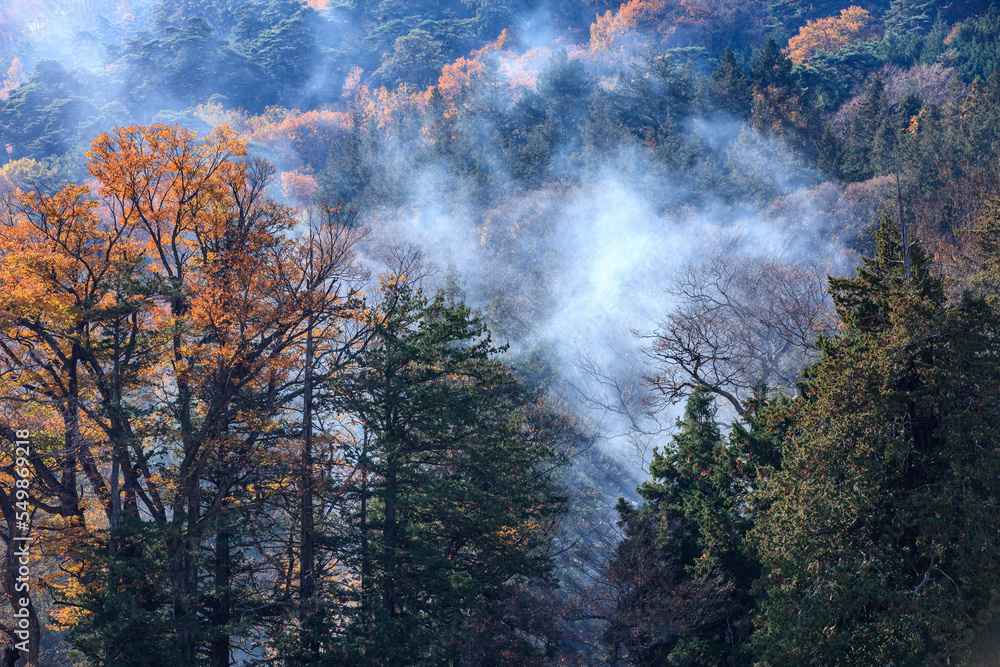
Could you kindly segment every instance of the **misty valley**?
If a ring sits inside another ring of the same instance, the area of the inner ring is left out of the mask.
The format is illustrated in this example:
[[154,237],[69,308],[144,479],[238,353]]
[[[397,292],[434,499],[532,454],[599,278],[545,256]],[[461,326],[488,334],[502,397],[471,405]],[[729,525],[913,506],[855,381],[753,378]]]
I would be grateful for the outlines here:
[[1000,664],[1000,2],[975,0],[12,0],[0,11],[0,667],[560,667],[986,667]]

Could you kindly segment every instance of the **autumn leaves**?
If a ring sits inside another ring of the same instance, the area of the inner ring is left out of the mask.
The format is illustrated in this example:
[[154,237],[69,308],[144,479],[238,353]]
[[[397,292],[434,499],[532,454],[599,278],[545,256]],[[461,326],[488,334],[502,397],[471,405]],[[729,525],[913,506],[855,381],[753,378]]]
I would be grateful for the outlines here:
[[[295,232],[296,212],[268,200],[263,191],[274,171],[264,162],[246,158],[244,145],[225,127],[200,140],[184,129],[161,126],[120,128],[95,140],[89,155],[97,200],[88,187],[71,185],[56,193],[17,193],[0,231],[0,278],[3,312],[0,328],[6,421],[46,434],[47,450],[32,458],[37,527],[58,530],[51,517],[65,518],[82,541],[104,543],[110,555],[143,553],[150,536],[134,529],[146,523],[162,538],[174,600],[180,664],[192,664],[197,645],[200,552],[233,510],[234,489],[262,483],[266,453],[294,411],[302,345],[309,328],[328,343],[355,306],[347,280],[356,274],[349,251],[357,232],[338,224],[339,211],[330,209],[308,237]],[[56,599],[85,613],[98,613],[115,583],[100,591],[84,575],[94,563],[69,541],[48,554],[62,571],[49,577]],[[131,522],[131,534],[118,530]]]
[[[69,185],[57,193],[15,193],[0,227],[0,400],[3,424],[32,431],[36,447],[30,460],[34,534],[41,535],[46,597],[29,605],[36,625],[40,603],[73,646],[97,663],[127,665],[229,665],[233,646],[304,665],[331,651],[351,652],[361,660],[402,660],[398,651],[465,651],[453,629],[487,612],[484,600],[506,599],[523,582],[545,575],[550,562],[544,548],[563,503],[538,465],[555,455],[523,415],[538,408],[498,362],[484,325],[461,304],[426,297],[406,279],[406,257],[369,300],[358,293],[366,275],[352,255],[362,232],[346,209],[320,205],[308,220],[265,195],[275,171],[265,161],[247,157],[244,143],[225,126],[202,138],[176,126],[122,127],[95,140],[89,153],[92,185]],[[0,506],[10,504],[8,471],[0,471]]]

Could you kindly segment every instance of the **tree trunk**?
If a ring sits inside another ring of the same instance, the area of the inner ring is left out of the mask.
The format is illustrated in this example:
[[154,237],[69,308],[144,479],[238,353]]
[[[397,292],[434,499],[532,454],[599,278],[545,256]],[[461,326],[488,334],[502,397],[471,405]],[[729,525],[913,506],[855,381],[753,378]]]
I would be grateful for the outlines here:
[[[231,620],[231,581],[232,570],[231,566],[230,533],[227,526],[217,532],[216,538],[215,559],[215,581],[217,593],[216,607],[213,620],[216,628],[224,628]],[[210,653],[210,661],[213,667],[229,667],[230,661],[230,637],[226,630],[221,630],[213,637]]]
[[383,605],[386,613],[392,618],[396,615],[395,577],[396,573],[396,553],[398,537],[397,533],[396,510],[396,472],[394,468],[394,462],[391,456],[387,463],[386,486],[384,500],[385,523],[383,530],[383,534],[385,557],[385,583],[383,591]]
[[300,463],[301,485],[300,511],[301,517],[299,587],[300,591],[299,619],[300,627],[300,646],[303,656],[303,664],[310,663],[309,656],[317,651],[318,647],[309,627],[313,610],[313,598],[315,590],[315,576],[314,521],[312,459],[313,355],[312,319],[310,316],[307,331],[305,359],[305,377],[303,407],[303,445]]

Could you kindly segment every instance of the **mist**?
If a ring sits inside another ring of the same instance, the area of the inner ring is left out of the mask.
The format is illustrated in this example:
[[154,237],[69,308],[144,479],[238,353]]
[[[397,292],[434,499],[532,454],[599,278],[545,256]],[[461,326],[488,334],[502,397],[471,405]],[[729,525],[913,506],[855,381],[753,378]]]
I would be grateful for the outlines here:
[[[943,62],[878,71],[901,73],[883,101],[873,100],[873,75],[829,83],[837,67],[792,65],[769,35],[766,2],[710,2],[708,17],[661,0],[510,5],[501,12],[485,3],[436,3],[419,16],[391,3],[114,1],[19,5],[0,14],[0,64],[9,69],[0,114],[0,139],[8,161],[0,171],[0,191],[87,182],[85,151],[95,136],[127,124],[174,123],[204,135],[225,124],[275,169],[267,195],[297,211],[300,236],[325,207],[339,207],[363,233],[355,254],[370,280],[357,288],[377,301],[381,276],[398,268],[401,255],[420,289],[465,301],[481,315],[519,382],[545,397],[545,405],[569,424],[555,483],[568,497],[566,513],[548,546],[560,592],[538,585],[562,635],[558,651],[595,666],[613,614],[586,616],[588,604],[604,613],[619,602],[598,599],[619,551],[636,543],[627,512],[655,504],[638,487],[651,480],[653,454],[674,451],[688,396],[706,389],[721,443],[752,425],[742,408],[761,397],[797,396],[800,369],[822,357],[816,338],[839,335],[826,278],[849,276],[875,249],[873,233],[883,215],[910,215],[922,240],[938,232],[915,204],[925,174],[898,157],[906,140],[978,89]],[[682,567],[705,600],[728,599],[747,630],[714,629],[713,640],[745,650],[754,612],[748,593],[757,562],[745,567],[742,593],[693,560]],[[690,347],[719,345],[704,354],[722,369],[702,377],[671,361],[669,333],[692,331]],[[745,483],[737,514],[758,500],[764,474]],[[652,532],[657,550],[682,530],[669,519]],[[802,294],[814,310],[790,323],[781,319]],[[878,103],[883,125],[862,136],[863,114]],[[861,150],[863,145],[871,173],[845,177]],[[265,654],[249,632],[237,649],[256,659]],[[781,29],[793,34],[807,20],[801,11]],[[717,304],[712,291],[730,289]]]

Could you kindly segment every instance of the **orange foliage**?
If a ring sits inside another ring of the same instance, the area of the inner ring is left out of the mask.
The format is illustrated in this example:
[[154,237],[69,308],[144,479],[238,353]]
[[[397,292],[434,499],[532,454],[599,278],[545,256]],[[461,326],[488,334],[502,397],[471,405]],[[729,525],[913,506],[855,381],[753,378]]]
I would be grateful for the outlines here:
[[498,66],[508,87],[512,88],[523,87],[534,88],[537,82],[538,72],[550,54],[547,49],[532,49],[523,54],[502,53],[511,44],[512,39],[506,28],[496,39],[480,49],[473,51],[470,57],[460,57],[454,62],[443,67],[441,75],[436,85],[430,87],[422,93],[420,98],[423,103],[429,103],[436,91],[450,105],[446,113],[452,116],[458,115],[459,111],[457,106],[463,95],[472,90],[487,76],[488,70],[485,60],[492,55],[500,55],[490,60],[491,65]]
[[332,145],[350,132],[351,118],[347,113],[324,110],[316,110],[303,113],[296,110],[270,109],[264,115],[248,119],[249,131],[245,138],[252,141],[260,141],[279,148],[286,146],[295,152],[305,164],[315,169],[322,169],[325,165],[327,156]]
[[435,90],[450,104],[453,111],[456,102],[467,92],[472,90],[475,82],[479,78],[485,73],[486,69],[481,60],[460,57],[453,63],[444,66],[436,86],[429,87],[423,94],[423,101],[429,102]]
[[306,206],[309,202],[310,198],[317,189],[317,183],[315,177],[311,175],[293,171],[281,172],[280,179],[282,192],[285,198],[295,206],[300,207]]
[[394,124],[395,120],[407,117],[426,106],[425,92],[421,91],[412,93],[404,87],[391,91],[383,87],[373,91],[368,84],[361,81],[362,69],[354,67],[344,84],[344,94],[349,100],[349,105],[355,117],[360,120],[363,127],[386,131]]
[[[0,224],[0,359],[8,370],[0,381],[8,400],[16,396],[18,411],[43,411],[49,436],[38,443],[55,443],[52,456],[32,464],[46,469],[48,483],[40,489],[39,521],[62,521],[75,530],[54,529],[42,537],[61,561],[49,584],[71,599],[82,595],[79,541],[93,538],[85,533],[106,529],[119,512],[162,524],[180,517],[208,464],[253,466],[263,446],[257,435],[281,419],[281,406],[261,410],[241,396],[269,390],[298,372],[307,329],[334,330],[351,294],[339,284],[350,258],[351,231],[325,223],[307,240],[290,234],[297,221],[294,211],[269,200],[263,192],[274,170],[264,161],[246,158],[245,141],[225,125],[203,138],[177,126],[123,127],[95,139],[87,156],[95,187],[69,185],[54,194],[15,192]],[[186,548],[200,552],[203,533],[194,519],[182,528],[192,542],[169,541],[169,557],[180,559]],[[21,160],[10,173],[37,173],[39,166]],[[208,503],[196,521],[211,520],[222,510]],[[156,458],[165,441],[180,452],[178,457]],[[72,626],[87,611],[80,606],[80,615],[64,615],[56,620]],[[192,422],[221,423],[224,414],[224,428],[202,428]],[[170,406],[162,415],[149,406]]]
[[664,24],[668,11],[667,0],[630,0],[615,12],[610,10],[602,16],[598,16],[590,29],[592,50],[609,50],[621,45],[639,30],[656,30],[663,34],[669,33],[671,28]]
[[796,64],[804,62],[820,51],[833,52],[852,44],[873,38],[876,34],[868,11],[858,6],[851,6],[841,11],[841,15],[808,21],[806,26],[802,27],[797,35],[791,38],[785,51],[790,59]]
[[489,53],[502,51],[508,48],[511,44],[513,40],[507,28],[504,28],[501,33],[497,38],[480,49],[472,51],[472,55],[476,58],[489,54]]
[[12,91],[25,82],[27,78],[22,65],[20,59],[15,57],[12,61],[0,88],[0,99],[7,99]]

